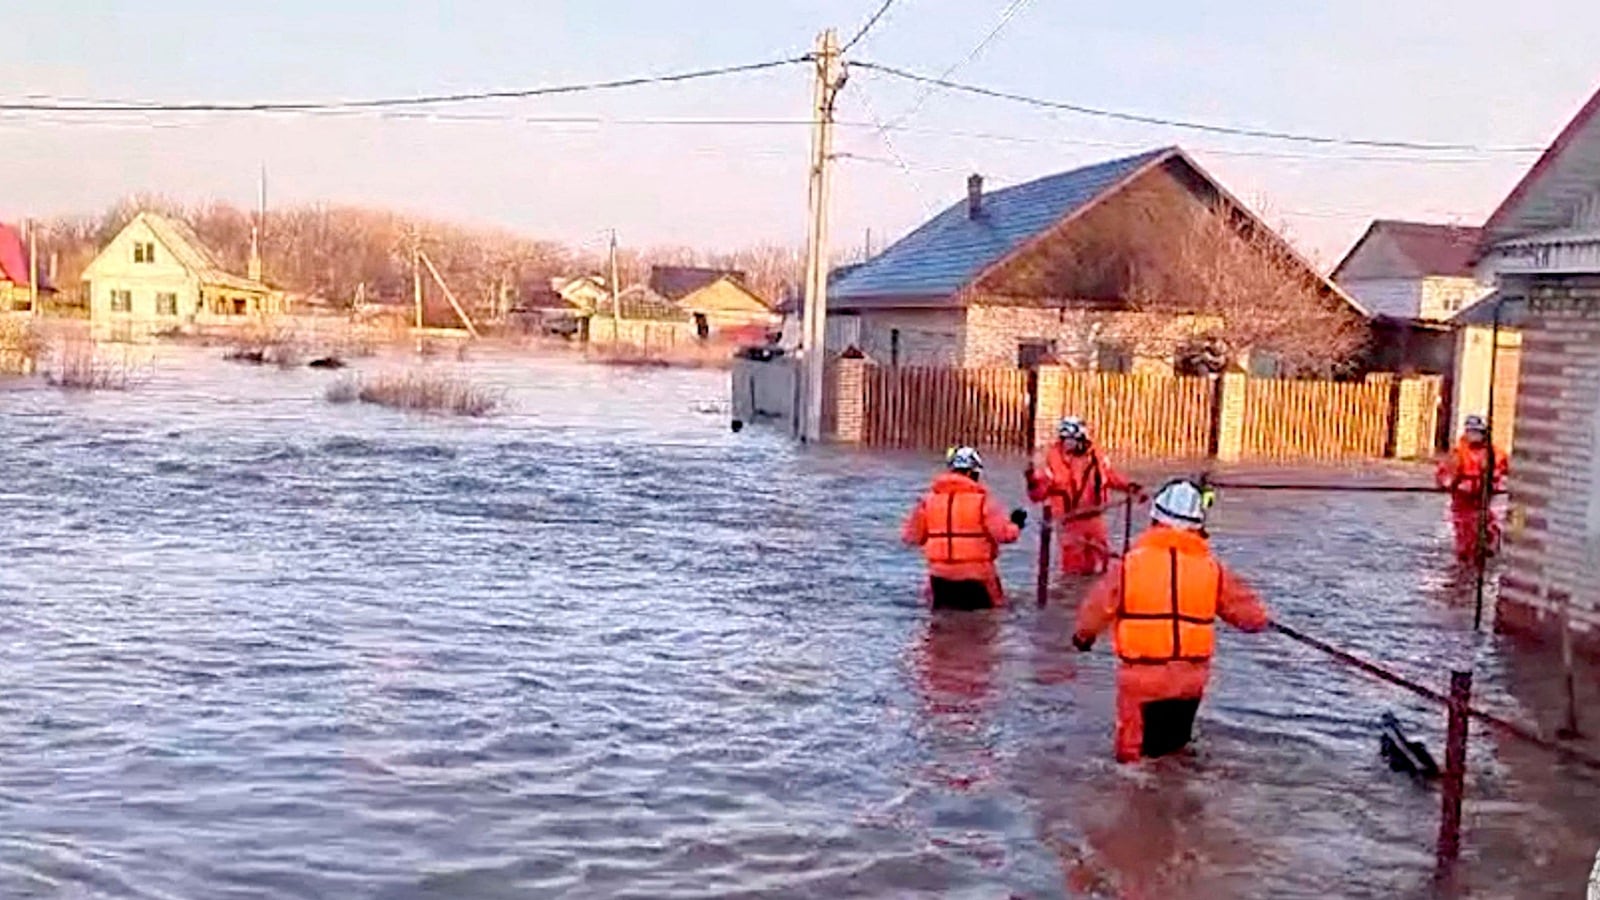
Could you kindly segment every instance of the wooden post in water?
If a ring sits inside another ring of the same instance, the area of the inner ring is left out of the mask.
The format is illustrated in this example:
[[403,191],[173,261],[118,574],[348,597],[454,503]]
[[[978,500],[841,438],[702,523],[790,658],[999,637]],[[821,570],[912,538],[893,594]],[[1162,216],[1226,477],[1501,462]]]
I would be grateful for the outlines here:
[[1041,508],[1041,517],[1039,533],[1039,545],[1036,582],[1037,604],[1041,608],[1047,605],[1051,578],[1051,562],[1052,520],[1050,503],[1048,498]]
[[1448,712],[1448,723],[1444,770],[1441,786],[1442,808],[1436,851],[1437,876],[1443,877],[1448,874],[1459,856],[1461,816],[1464,786],[1472,677],[1471,670],[1451,672]]

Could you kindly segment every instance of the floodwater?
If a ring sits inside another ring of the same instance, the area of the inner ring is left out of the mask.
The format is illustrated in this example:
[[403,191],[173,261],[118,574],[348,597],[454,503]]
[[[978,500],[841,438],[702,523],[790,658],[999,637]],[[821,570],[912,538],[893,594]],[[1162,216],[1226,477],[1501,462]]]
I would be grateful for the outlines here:
[[[1377,756],[1376,717],[1391,708],[1442,758],[1443,713],[1275,636],[1226,633],[1193,755],[1131,769],[1110,763],[1112,662],[1105,648],[1081,657],[1067,646],[1075,584],[1042,612],[1030,602],[1032,542],[1003,560],[1015,603],[1002,613],[932,618],[919,602],[919,560],[896,545],[899,519],[930,473],[931,459],[800,448],[761,427],[729,433],[723,373],[613,370],[568,360],[499,358],[448,364],[507,391],[509,413],[466,422],[322,401],[331,373],[232,367],[206,351],[169,351],[130,393],[65,394],[32,382],[0,384],[0,893],[5,898],[996,897],[1399,897],[1431,895],[1438,794],[1388,772]],[[1472,642],[1469,580],[1452,574],[1443,514],[1430,496],[1224,494],[1215,525],[1217,547],[1290,623],[1438,687],[1449,665],[1477,660],[1477,702],[1514,719],[1551,721],[1553,666],[1498,639]],[[1580,770],[1475,730],[1463,862],[1451,894],[1481,897],[1580,897],[1600,838],[1600,784]],[[1003,496],[1020,500],[1018,464],[998,462],[990,475]],[[1584,711],[1600,726],[1590,678]]]

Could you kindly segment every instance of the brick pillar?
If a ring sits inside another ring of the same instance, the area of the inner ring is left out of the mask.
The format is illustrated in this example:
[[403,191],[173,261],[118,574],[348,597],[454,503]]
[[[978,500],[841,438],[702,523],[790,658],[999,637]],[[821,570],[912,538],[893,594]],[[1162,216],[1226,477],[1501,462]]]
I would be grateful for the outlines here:
[[865,360],[853,358],[840,358],[832,363],[833,377],[827,380],[833,390],[834,428],[830,439],[841,443],[860,444],[865,440],[865,396],[866,364]]
[[1066,368],[1058,366],[1041,366],[1037,371],[1037,393],[1034,407],[1035,413],[1034,429],[1035,451],[1047,447],[1056,440],[1057,426],[1064,404]]
[[1247,376],[1241,373],[1231,372],[1221,375],[1218,393],[1219,409],[1217,419],[1216,452],[1218,460],[1224,462],[1237,462],[1242,458],[1243,453]]

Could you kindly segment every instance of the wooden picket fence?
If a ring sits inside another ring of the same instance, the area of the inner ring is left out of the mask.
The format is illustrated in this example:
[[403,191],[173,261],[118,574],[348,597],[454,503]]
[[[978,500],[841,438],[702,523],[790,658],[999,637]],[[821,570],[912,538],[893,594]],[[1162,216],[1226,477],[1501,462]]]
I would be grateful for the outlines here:
[[1276,460],[1331,460],[1385,457],[1393,422],[1393,381],[1385,378],[1365,383],[1261,379],[1250,379],[1246,385],[1242,445],[1242,456],[1247,459]]
[[1025,449],[1031,433],[1030,372],[1012,369],[889,368],[870,366],[865,371],[863,441],[870,446],[916,449],[944,449],[958,442],[988,448]]
[[[848,382],[853,387],[846,413],[836,398],[826,407],[830,434],[850,434],[844,439],[874,447],[937,450],[964,442],[987,450],[1025,451],[1054,439],[1056,423],[1065,414],[1085,418],[1098,445],[1123,457],[1195,459],[1216,455],[1228,460],[1319,461],[1385,458],[1431,445],[1438,386],[1381,375],[1363,383],[1245,378],[1236,374],[1221,378],[1110,374],[1045,367],[1035,373],[1015,369],[896,368],[857,363]],[[835,371],[829,395],[840,393],[843,383]]]
[[[1199,458],[1210,454],[1214,421],[1214,382],[1209,378],[1133,375],[1059,370],[1042,375],[1041,402],[1051,422],[1065,415],[1077,415],[1090,424],[1095,441],[1101,447],[1122,455],[1171,458]],[[1060,398],[1059,406],[1050,402],[1058,389]],[[1058,385],[1050,384],[1051,377],[1058,379]]]

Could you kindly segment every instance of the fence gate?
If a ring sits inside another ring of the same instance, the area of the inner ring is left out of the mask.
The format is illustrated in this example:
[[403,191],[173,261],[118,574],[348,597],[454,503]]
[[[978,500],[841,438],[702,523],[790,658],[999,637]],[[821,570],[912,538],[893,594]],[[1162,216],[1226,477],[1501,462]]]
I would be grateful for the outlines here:
[[1365,383],[1260,379],[1250,379],[1246,386],[1242,456],[1247,459],[1320,460],[1384,457],[1391,430],[1392,381],[1384,378]]
[[1030,372],[1015,369],[889,368],[869,365],[865,371],[864,440],[868,446],[939,450],[958,444],[970,444],[985,450],[1027,450],[1030,437]]

